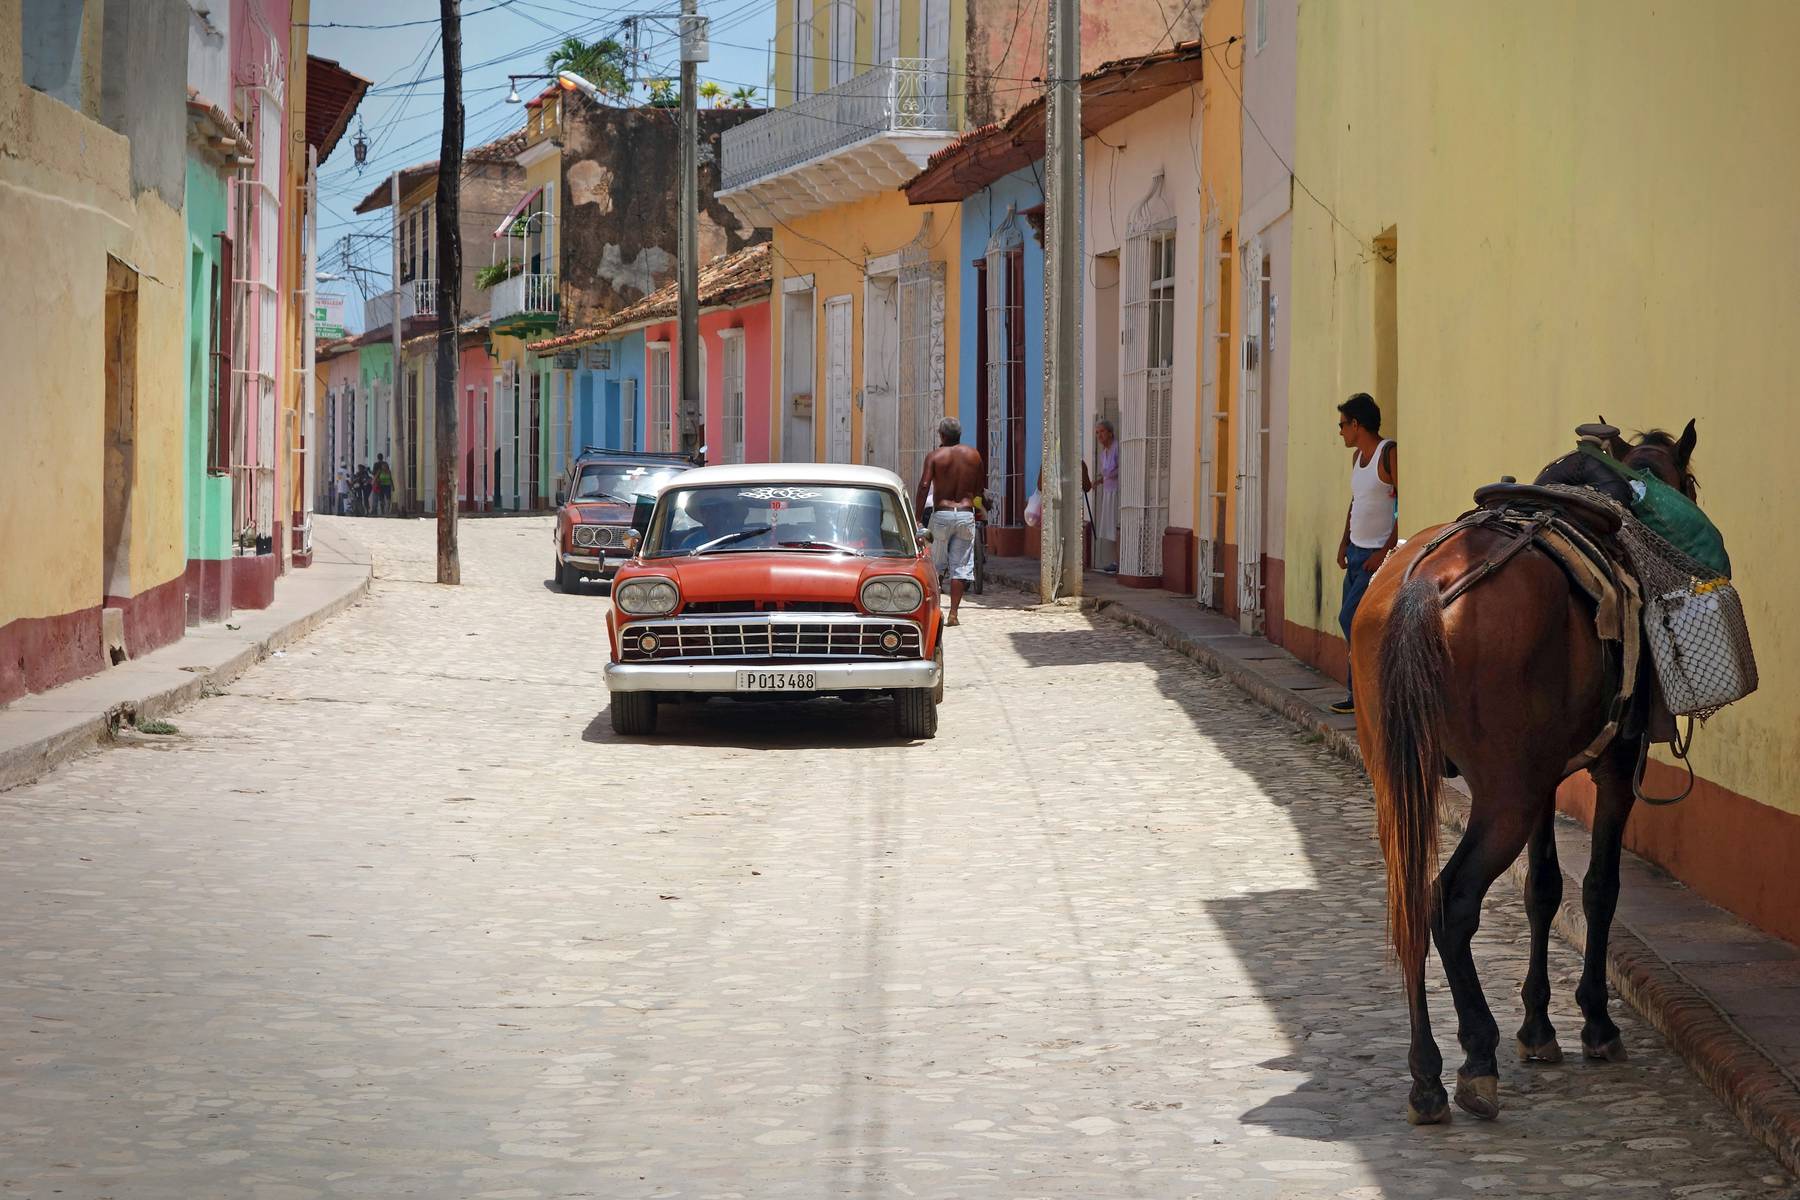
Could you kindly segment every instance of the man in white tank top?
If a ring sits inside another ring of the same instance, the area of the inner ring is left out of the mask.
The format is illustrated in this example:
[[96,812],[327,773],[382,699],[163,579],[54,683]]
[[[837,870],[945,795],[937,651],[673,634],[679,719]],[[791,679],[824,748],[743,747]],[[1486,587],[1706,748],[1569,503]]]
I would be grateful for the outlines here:
[[[1340,434],[1345,445],[1353,450],[1350,503],[1336,561],[1345,572],[1340,621],[1348,651],[1353,618],[1373,575],[1397,542],[1397,450],[1394,442],[1380,437],[1381,410],[1368,393],[1357,393],[1338,406]],[[1354,713],[1353,690],[1344,700],[1331,706],[1333,713]]]

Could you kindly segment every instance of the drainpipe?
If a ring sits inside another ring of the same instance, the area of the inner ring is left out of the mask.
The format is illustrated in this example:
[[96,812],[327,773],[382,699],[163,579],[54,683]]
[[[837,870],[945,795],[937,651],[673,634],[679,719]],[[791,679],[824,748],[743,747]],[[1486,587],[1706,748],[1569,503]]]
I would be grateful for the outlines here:
[[399,456],[397,452],[403,427],[401,387],[402,372],[401,257],[401,237],[398,223],[400,200],[399,172],[390,175],[390,210],[392,215],[391,338],[391,372],[390,425],[387,450],[388,465],[395,481],[395,491],[390,511],[405,499],[400,489],[405,476],[397,465]]

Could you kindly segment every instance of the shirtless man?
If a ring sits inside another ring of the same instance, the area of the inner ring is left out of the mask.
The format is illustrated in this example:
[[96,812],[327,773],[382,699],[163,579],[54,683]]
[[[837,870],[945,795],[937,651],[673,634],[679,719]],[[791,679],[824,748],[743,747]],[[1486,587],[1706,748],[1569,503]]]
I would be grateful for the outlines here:
[[959,606],[967,583],[973,580],[975,523],[974,506],[977,496],[985,500],[985,473],[980,455],[973,447],[961,444],[961,424],[948,416],[939,423],[940,446],[927,455],[918,488],[917,509],[923,512],[928,495],[935,497],[930,524],[934,562],[941,577],[947,570],[951,581],[951,608],[946,625],[959,625]]

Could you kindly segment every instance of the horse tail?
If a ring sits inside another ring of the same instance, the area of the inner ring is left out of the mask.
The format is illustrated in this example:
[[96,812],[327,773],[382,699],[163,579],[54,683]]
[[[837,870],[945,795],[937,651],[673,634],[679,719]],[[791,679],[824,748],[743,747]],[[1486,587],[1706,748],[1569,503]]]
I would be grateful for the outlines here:
[[1444,686],[1450,658],[1440,591],[1435,581],[1417,577],[1400,587],[1390,611],[1379,661],[1379,762],[1374,765],[1383,784],[1377,797],[1378,830],[1387,870],[1388,921],[1391,943],[1409,984],[1417,982],[1428,946],[1430,916],[1438,854],[1438,793],[1443,773]]

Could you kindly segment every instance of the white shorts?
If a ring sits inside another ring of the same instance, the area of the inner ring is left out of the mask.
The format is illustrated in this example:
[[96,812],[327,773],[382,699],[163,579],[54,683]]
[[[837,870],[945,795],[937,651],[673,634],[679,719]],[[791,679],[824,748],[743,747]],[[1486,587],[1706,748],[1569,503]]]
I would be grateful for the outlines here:
[[930,523],[933,562],[940,576],[947,574],[952,579],[972,582],[974,577],[974,541],[976,526],[973,511],[937,509],[933,512]]

